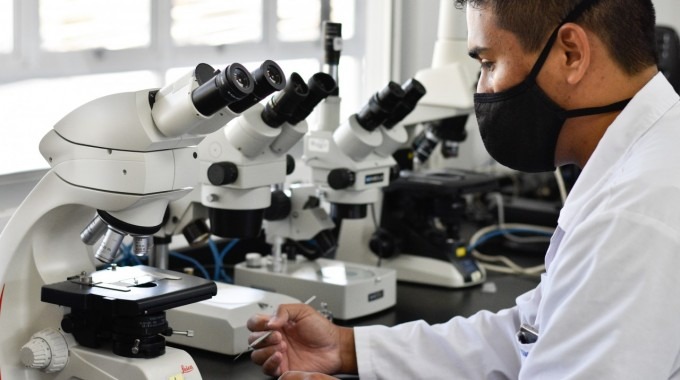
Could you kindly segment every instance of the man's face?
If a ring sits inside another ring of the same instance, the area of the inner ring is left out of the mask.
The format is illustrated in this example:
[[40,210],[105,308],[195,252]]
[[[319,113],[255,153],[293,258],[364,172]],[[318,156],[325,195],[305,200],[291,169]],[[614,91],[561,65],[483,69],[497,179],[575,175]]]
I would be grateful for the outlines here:
[[468,30],[468,48],[470,56],[481,63],[481,73],[477,87],[477,93],[494,93],[506,90],[519,83],[526,78],[538,57],[538,53],[528,54],[523,50],[517,37],[509,31],[501,29],[496,26],[494,13],[487,7],[480,9],[476,8],[468,4],[466,13]]

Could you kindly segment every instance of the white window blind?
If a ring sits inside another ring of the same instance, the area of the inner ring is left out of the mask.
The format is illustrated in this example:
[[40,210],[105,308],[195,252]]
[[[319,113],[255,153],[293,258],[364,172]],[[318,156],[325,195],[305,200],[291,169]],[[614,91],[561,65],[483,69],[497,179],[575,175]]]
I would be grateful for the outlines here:
[[321,2],[318,0],[278,0],[277,5],[277,22],[276,29],[278,39],[282,41],[306,41],[317,40],[320,38],[321,10]]
[[150,42],[150,0],[41,0],[39,3],[41,47],[47,51],[62,52],[76,51],[90,49],[99,49],[116,50],[148,46]]
[[174,41],[178,46],[191,45],[221,45],[261,41],[263,36],[263,13],[262,0],[172,0],[171,19],[172,23],[171,34]]

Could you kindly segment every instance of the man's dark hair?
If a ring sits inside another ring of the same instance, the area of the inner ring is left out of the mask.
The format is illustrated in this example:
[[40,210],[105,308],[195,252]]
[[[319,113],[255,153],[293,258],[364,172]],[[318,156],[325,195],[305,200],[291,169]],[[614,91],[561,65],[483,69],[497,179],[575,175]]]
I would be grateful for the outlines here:
[[[657,63],[655,35],[655,11],[651,0],[601,0],[574,22],[596,34],[608,48],[610,54],[618,65],[629,74],[635,74],[650,66]],[[549,35],[557,26],[582,0],[454,0],[457,7],[462,8],[468,3],[475,8],[489,8],[496,17],[497,26],[516,35],[526,52],[535,52],[543,48]]]

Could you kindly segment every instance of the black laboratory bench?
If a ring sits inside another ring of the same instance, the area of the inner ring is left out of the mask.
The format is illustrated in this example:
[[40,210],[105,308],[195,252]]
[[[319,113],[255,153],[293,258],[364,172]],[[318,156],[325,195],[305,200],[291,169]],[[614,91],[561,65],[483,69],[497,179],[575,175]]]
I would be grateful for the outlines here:
[[[469,316],[480,310],[497,311],[514,305],[515,297],[534,288],[540,280],[535,278],[489,272],[486,284],[464,289],[452,289],[401,282],[397,283],[397,301],[395,306],[376,314],[347,322],[339,320],[339,324],[350,326],[362,326],[379,324],[390,326],[401,323],[421,319],[432,324],[444,322],[455,316]],[[223,379],[256,380],[271,379],[262,373],[260,367],[252,363],[248,355],[243,355],[234,362],[234,357],[187,347],[181,347],[193,357],[204,379],[209,380]]]

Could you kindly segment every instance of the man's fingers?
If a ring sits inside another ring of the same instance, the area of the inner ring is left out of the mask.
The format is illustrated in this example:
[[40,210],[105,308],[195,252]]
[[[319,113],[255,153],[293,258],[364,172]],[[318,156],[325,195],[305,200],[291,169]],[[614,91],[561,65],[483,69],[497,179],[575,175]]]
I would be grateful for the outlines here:
[[251,361],[258,365],[264,365],[267,360],[278,353],[281,357],[281,352],[285,350],[286,347],[285,342],[279,341],[277,344],[264,347],[253,350],[251,354]]
[[281,365],[283,361],[283,355],[279,352],[275,352],[275,353],[267,357],[267,359],[261,364],[263,373],[269,376],[276,377],[281,376],[282,372]]
[[260,314],[256,314],[248,319],[246,327],[251,331],[259,331],[268,330],[267,325],[268,322],[271,317],[270,315]]
[[280,306],[277,310],[276,315],[270,319],[267,325],[267,328],[272,329],[278,329],[280,328],[289,321],[297,321],[310,313],[310,311],[315,311],[311,306],[304,304],[286,304]]
[[254,332],[248,335],[248,342],[251,346],[253,343],[261,338],[265,335],[269,334],[269,336],[258,342],[254,348],[263,347],[270,345],[274,345],[280,343],[282,339],[281,334],[275,331],[262,331],[258,332]]
[[252,352],[250,357],[252,362],[258,365],[263,366],[268,359],[278,351],[275,347],[266,347],[268,348],[257,349]]

